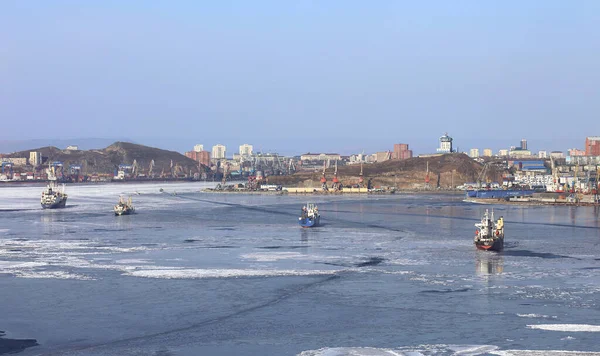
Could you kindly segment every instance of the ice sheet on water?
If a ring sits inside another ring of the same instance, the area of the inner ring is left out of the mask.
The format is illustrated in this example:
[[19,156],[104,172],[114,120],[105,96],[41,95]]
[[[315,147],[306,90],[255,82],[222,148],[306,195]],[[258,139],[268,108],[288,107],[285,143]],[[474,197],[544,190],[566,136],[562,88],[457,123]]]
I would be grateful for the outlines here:
[[295,276],[304,276],[333,275],[339,272],[334,270],[264,270],[242,269],[170,269],[158,268],[156,269],[133,270],[125,273],[125,275],[140,277],[170,279],[191,279],[214,278],[259,277]]
[[575,332],[600,332],[600,325],[578,324],[539,324],[535,325],[527,325],[528,328],[532,329],[536,329],[552,331]]
[[552,316],[537,314],[529,313],[531,314],[517,314],[517,316],[524,318],[557,318],[557,316]]
[[596,356],[600,355],[600,352],[577,351],[557,350],[498,350],[489,352],[489,353],[493,355],[504,356]]
[[346,347],[324,348],[313,350],[302,351],[298,356],[419,356],[442,355],[450,355],[471,356],[486,355],[498,349],[498,346],[488,345],[421,345],[412,347],[386,348],[362,347]]

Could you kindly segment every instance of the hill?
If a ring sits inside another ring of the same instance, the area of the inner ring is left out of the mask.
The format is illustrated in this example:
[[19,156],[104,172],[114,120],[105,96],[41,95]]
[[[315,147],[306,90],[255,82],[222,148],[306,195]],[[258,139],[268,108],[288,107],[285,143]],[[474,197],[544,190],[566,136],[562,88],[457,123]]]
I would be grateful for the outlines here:
[[[430,187],[448,188],[470,182],[475,182],[483,169],[483,165],[464,154],[453,153],[429,157],[417,157],[404,160],[390,160],[379,163],[367,164],[363,165],[363,175],[365,183],[370,179],[373,186],[394,186],[400,189],[417,189],[424,188],[426,174],[429,169]],[[322,171],[314,172],[300,172],[290,176],[268,176],[269,183],[290,186],[319,187]],[[357,185],[360,172],[360,165],[338,166],[338,177],[344,186]],[[491,166],[482,180],[497,181],[501,180],[503,170]],[[330,167],[326,171],[326,177],[330,185],[335,168]]]
[[29,153],[34,151],[41,152],[43,159],[43,165],[56,161],[62,162],[65,170],[71,165],[80,165],[82,168],[81,172],[86,175],[95,174],[111,174],[122,164],[132,165],[135,161],[139,173],[148,174],[151,162],[154,160],[153,173],[158,174],[162,172],[171,172],[171,168],[179,174],[186,173],[186,174],[204,172],[206,167],[200,165],[195,161],[177,152],[125,142],[116,142],[103,149],[81,150],[62,150],[52,146],[33,149],[14,153],[5,156],[15,158],[29,158]]

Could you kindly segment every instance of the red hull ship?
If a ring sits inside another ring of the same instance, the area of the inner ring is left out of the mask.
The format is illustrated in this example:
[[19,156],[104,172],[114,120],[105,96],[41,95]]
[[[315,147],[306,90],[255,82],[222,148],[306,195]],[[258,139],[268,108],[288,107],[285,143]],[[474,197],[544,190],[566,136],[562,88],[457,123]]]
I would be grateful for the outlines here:
[[476,228],[474,243],[477,249],[491,251],[501,251],[504,247],[504,221],[502,216],[496,221],[494,221],[494,213],[489,214],[487,208],[480,223],[475,224]]

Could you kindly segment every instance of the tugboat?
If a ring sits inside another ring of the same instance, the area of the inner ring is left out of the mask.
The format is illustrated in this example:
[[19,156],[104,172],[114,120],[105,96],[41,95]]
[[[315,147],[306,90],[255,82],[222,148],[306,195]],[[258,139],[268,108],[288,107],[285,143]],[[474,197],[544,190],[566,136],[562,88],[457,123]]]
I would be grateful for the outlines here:
[[42,193],[41,198],[41,205],[43,209],[49,209],[64,208],[66,204],[67,199],[67,195],[64,191],[64,184],[60,190],[55,182],[50,182]]
[[475,224],[477,229],[475,233],[474,243],[478,250],[501,251],[504,246],[504,221],[502,216],[496,221],[494,221],[494,216],[493,209],[490,217],[487,208],[480,223]]
[[303,228],[314,227],[319,225],[320,221],[320,214],[318,208],[315,204],[310,203],[302,207],[301,214],[299,218],[299,223]]
[[123,198],[124,197],[119,197],[119,201],[118,204],[114,206],[114,212],[116,216],[127,215],[134,213],[135,209],[132,204],[131,196],[126,202]]

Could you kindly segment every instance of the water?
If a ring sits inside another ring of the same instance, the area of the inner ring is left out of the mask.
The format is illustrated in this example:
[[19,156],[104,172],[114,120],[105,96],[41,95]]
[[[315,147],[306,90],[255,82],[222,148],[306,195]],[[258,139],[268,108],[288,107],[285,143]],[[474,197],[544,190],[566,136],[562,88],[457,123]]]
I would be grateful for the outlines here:
[[[67,186],[68,209],[49,211],[39,209],[40,187],[0,186],[0,243],[0,330],[6,331],[5,339],[35,339],[39,345],[25,349],[20,355],[320,355],[558,355],[570,351],[600,352],[600,236],[599,211],[589,207],[539,207],[493,206],[496,216],[505,216],[506,245],[503,253],[478,252],[471,243],[476,224],[486,206],[463,203],[460,196],[430,195],[294,197],[290,196],[200,194],[203,184],[178,184],[98,185]],[[302,230],[296,222],[301,206],[310,199],[320,205],[323,227]],[[133,194],[136,215],[115,217],[111,210],[121,193]]]

